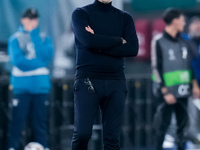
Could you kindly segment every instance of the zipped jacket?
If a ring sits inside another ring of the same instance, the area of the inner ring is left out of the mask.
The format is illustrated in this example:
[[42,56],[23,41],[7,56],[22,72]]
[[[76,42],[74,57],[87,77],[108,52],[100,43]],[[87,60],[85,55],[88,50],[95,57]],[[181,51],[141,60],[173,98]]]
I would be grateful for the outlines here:
[[39,29],[35,29],[30,32],[25,31],[23,27],[20,27],[18,32],[11,36],[8,43],[8,51],[10,59],[11,62],[13,66],[11,74],[11,84],[13,88],[13,92],[17,94],[18,93],[31,93],[35,94],[40,93],[48,93],[50,88],[49,70],[47,66],[53,55],[53,49],[52,42],[50,38],[45,36],[45,35],[40,34]]

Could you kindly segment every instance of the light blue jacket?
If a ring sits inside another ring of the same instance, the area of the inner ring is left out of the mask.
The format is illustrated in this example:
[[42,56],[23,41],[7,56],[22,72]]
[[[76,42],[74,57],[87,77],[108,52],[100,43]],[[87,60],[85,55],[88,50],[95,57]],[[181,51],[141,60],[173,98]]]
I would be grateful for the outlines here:
[[20,27],[18,32],[11,36],[9,40],[8,47],[8,51],[11,63],[13,64],[13,67],[11,75],[11,84],[13,88],[13,92],[16,94],[25,93],[37,94],[42,93],[48,93],[50,88],[50,84],[49,71],[47,67],[48,64],[52,58],[53,54],[53,49],[52,42],[50,38],[43,35],[39,33],[39,28],[35,29],[30,32],[25,31],[23,27]]

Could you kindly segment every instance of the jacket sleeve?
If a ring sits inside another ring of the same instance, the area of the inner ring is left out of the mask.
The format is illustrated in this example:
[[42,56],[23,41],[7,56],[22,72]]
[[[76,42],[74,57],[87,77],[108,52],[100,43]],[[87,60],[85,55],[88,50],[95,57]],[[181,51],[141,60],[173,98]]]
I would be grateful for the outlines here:
[[33,42],[37,58],[40,59],[46,63],[47,63],[52,59],[53,53],[53,46],[52,42],[50,38],[45,36],[41,37],[40,35],[39,28],[32,30],[30,34],[32,42]]
[[124,34],[123,38],[127,41],[127,43],[120,45],[117,46],[113,48],[108,51],[104,52],[106,54],[115,57],[130,57],[137,56],[139,47],[138,40],[135,28],[134,22],[131,15],[127,13],[125,13],[125,23]]
[[[198,74],[200,73],[198,70],[195,69],[197,69],[196,64],[197,62],[197,65],[199,60],[198,55],[198,47],[196,43],[191,39],[189,40],[183,41],[186,42],[188,49],[189,60],[188,64],[189,62],[189,67],[191,68],[192,72],[192,79],[195,79],[200,78],[196,76],[196,73]],[[199,72],[199,73],[198,73],[196,72]]]
[[79,8],[75,10],[72,15],[72,28],[74,32],[76,39],[84,46],[90,49],[90,50],[94,50],[96,52],[97,49],[103,51],[107,51],[107,50],[119,45],[122,45],[122,41],[121,37],[115,37],[105,36],[97,34],[93,34],[86,31],[85,28],[86,27],[89,25],[90,25],[89,22],[88,14],[83,9]]
[[196,79],[200,85],[200,56],[196,57],[196,58],[192,60],[191,65],[192,63],[193,73],[193,79]]
[[162,68],[163,64],[162,59],[163,57],[160,45],[159,44],[158,40],[156,40],[155,37],[152,41],[151,46],[151,63],[152,67],[153,79],[156,83],[160,84],[160,87],[164,87],[165,86],[163,76],[163,66]]
[[16,38],[12,38],[9,40],[8,47],[8,51],[11,63],[15,66],[19,68],[20,70],[24,71],[28,71],[43,67],[45,67],[45,63],[40,60],[36,58],[37,59],[30,59],[30,60],[26,58],[24,52],[20,49],[19,44]]

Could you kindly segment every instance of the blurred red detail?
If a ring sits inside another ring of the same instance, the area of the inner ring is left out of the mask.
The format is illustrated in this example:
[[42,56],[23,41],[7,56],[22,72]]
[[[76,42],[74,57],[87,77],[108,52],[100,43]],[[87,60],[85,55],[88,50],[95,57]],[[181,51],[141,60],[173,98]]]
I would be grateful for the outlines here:
[[137,20],[135,23],[136,30],[139,41],[139,52],[137,58],[141,60],[150,60],[150,50],[151,34],[151,23],[147,20]]
[[157,34],[162,33],[165,27],[165,24],[163,20],[161,19],[157,19],[153,21],[152,26],[152,37],[156,36]]

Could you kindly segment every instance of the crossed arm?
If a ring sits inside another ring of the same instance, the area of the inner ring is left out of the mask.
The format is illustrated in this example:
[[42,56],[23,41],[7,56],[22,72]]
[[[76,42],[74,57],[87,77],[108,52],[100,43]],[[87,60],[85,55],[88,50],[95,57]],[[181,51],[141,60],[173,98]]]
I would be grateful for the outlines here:
[[89,49],[91,49],[95,51],[97,50],[106,51],[118,45],[121,45],[122,43],[122,39],[119,37],[113,37],[96,34],[91,34],[91,33],[86,31],[85,28],[85,27],[89,25],[89,21],[88,14],[83,9],[79,8],[75,10],[72,15],[72,27],[76,38],[81,44]]
[[53,48],[51,40],[49,38],[45,38],[45,39],[43,42],[39,35],[39,29],[33,29],[35,30],[31,31],[31,39],[34,45],[35,51],[37,56],[36,58],[28,59],[26,57],[22,49],[20,48],[19,43],[16,37],[11,37],[9,40],[9,45],[8,50],[10,59],[13,65],[14,65],[23,71],[28,71],[43,67],[46,67],[48,63],[51,59],[53,55]]
[[43,61],[37,58],[31,59],[27,59],[25,56],[23,51],[22,51],[16,38],[14,39],[10,39],[9,41],[9,45],[8,50],[10,59],[12,64],[17,67],[21,70],[24,71],[28,71],[43,67],[47,66],[46,65]]
[[[92,28],[91,30],[91,27],[89,25],[85,27],[85,30],[91,33],[91,34],[95,34],[93,30]],[[128,42],[126,40],[122,38],[122,44],[124,44]]]
[[97,50],[103,54],[108,55],[114,57],[129,57],[136,56],[138,52],[138,40],[135,29],[134,23],[132,18],[130,15],[126,15],[127,17],[125,25],[124,33],[124,37],[117,37],[105,36],[97,34],[95,34],[95,32],[89,25],[89,21],[88,14],[83,10],[79,8],[75,10],[72,16],[72,27],[75,35],[78,41],[84,46],[88,47],[88,48],[96,51]]

